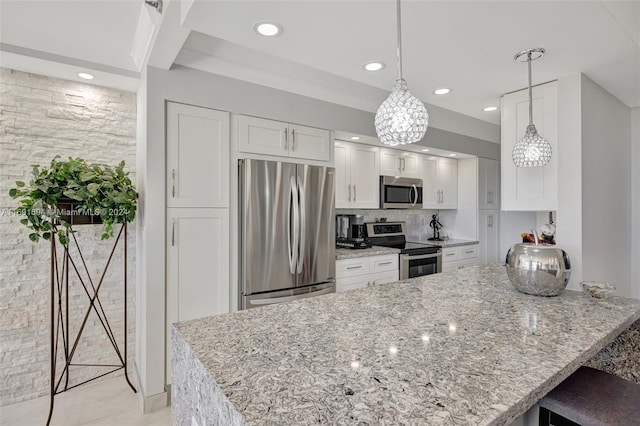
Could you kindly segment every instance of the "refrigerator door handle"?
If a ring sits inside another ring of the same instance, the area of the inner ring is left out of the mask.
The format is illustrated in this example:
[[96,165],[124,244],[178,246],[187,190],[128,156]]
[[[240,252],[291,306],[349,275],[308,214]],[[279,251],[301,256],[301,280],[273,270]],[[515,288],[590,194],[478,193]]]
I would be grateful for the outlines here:
[[296,182],[296,177],[292,176],[290,182],[290,193],[288,215],[288,239],[289,259],[290,273],[295,274],[296,270],[298,246],[298,231],[299,227],[298,220],[298,192]]
[[297,182],[299,197],[298,203],[299,203],[298,211],[299,217],[299,226],[300,232],[298,240],[298,253],[297,272],[299,275],[302,271],[304,262],[304,258],[306,239],[306,224],[305,205],[306,207],[305,198],[305,193],[304,186],[298,176]]

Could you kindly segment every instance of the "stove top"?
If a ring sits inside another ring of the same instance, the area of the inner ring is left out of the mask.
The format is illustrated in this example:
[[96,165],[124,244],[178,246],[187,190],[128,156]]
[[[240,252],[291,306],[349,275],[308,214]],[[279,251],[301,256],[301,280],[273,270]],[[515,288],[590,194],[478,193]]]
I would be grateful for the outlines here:
[[367,228],[368,240],[375,245],[400,249],[402,254],[409,254],[413,255],[437,253],[442,247],[436,244],[410,242],[406,241],[405,226],[405,222],[377,222],[375,223],[367,223]]

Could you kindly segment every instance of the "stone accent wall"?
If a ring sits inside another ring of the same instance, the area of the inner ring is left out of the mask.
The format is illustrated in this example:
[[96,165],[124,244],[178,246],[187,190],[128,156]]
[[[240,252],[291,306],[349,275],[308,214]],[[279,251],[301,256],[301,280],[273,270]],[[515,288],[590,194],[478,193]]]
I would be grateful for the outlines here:
[[[16,180],[30,181],[31,164],[47,165],[56,155],[82,157],[89,161],[115,165],[124,159],[132,172],[133,183],[136,161],[136,94],[127,92],[0,68],[0,406],[6,405],[49,394],[49,362],[50,246],[48,242],[32,243],[28,238],[28,231],[10,211],[17,203],[7,195]],[[122,292],[123,254],[118,249],[100,292],[102,303],[118,341],[122,342],[124,330],[121,313],[124,301]],[[95,313],[91,313],[74,359],[75,363],[115,363],[117,358]],[[96,286],[114,240],[100,241],[102,225],[77,227],[77,238],[83,250],[89,270]],[[129,375],[135,377],[133,367],[135,336],[135,227],[130,223],[128,237],[128,309]],[[88,299],[78,280],[70,274],[70,322],[72,336],[78,329],[88,305]],[[107,369],[103,368],[74,367],[71,371],[70,386]]]

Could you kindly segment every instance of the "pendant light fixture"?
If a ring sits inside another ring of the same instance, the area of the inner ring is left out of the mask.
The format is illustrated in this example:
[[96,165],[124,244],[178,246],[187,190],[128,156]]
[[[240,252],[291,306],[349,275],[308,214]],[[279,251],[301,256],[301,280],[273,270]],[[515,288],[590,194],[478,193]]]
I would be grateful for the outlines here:
[[390,95],[380,106],[375,116],[375,126],[378,137],[384,144],[392,146],[402,144],[408,144],[420,141],[425,135],[428,124],[428,113],[423,103],[409,92],[407,84],[403,78],[402,69],[401,16],[400,0],[397,0],[397,54],[399,79],[397,79]]
[[514,60],[522,62],[526,61],[528,65],[529,114],[529,124],[526,129],[524,137],[517,142],[512,151],[512,157],[513,161],[517,167],[539,167],[548,164],[551,158],[552,148],[549,142],[539,135],[533,121],[532,77],[531,76],[531,62],[542,57],[546,50],[542,48],[530,48],[518,53],[514,56]]

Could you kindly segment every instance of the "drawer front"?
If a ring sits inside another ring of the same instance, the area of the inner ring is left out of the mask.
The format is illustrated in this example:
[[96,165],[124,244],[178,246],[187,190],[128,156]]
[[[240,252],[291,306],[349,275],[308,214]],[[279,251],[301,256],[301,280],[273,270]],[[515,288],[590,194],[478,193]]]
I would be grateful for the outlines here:
[[367,277],[368,279],[369,285],[373,285],[394,282],[399,280],[399,273],[398,269],[393,271],[381,272],[380,273],[372,274]]
[[370,259],[367,257],[363,257],[361,258],[338,260],[336,262],[336,278],[339,279],[345,277],[349,277],[367,274],[370,272]]
[[[444,248],[442,251],[442,262],[444,263],[454,261],[459,259],[458,248],[456,247],[452,247],[454,248]],[[444,267],[443,266],[443,271],[445,271]]]
[[462,246],[458,247],[458,258],[461,259],[467,259],[474,258],[478,257],[478,245],[468,245],[466,246]]
[[466,267],[476,265],[479,258],[468,258],[470,259],[465,259],[448,262],[443,264],[443,272],[447,272]]
[[367,287],[370,281],[369,276],[361,276],[349,277],[336,280],[336,292],[340,293]]
[[370,257],[371,264],[370,267],[370,272],[373,273],[383,272],[390,271],[397,271],[399,268],[399,255],[386,255],[384,256],[378,256]]

